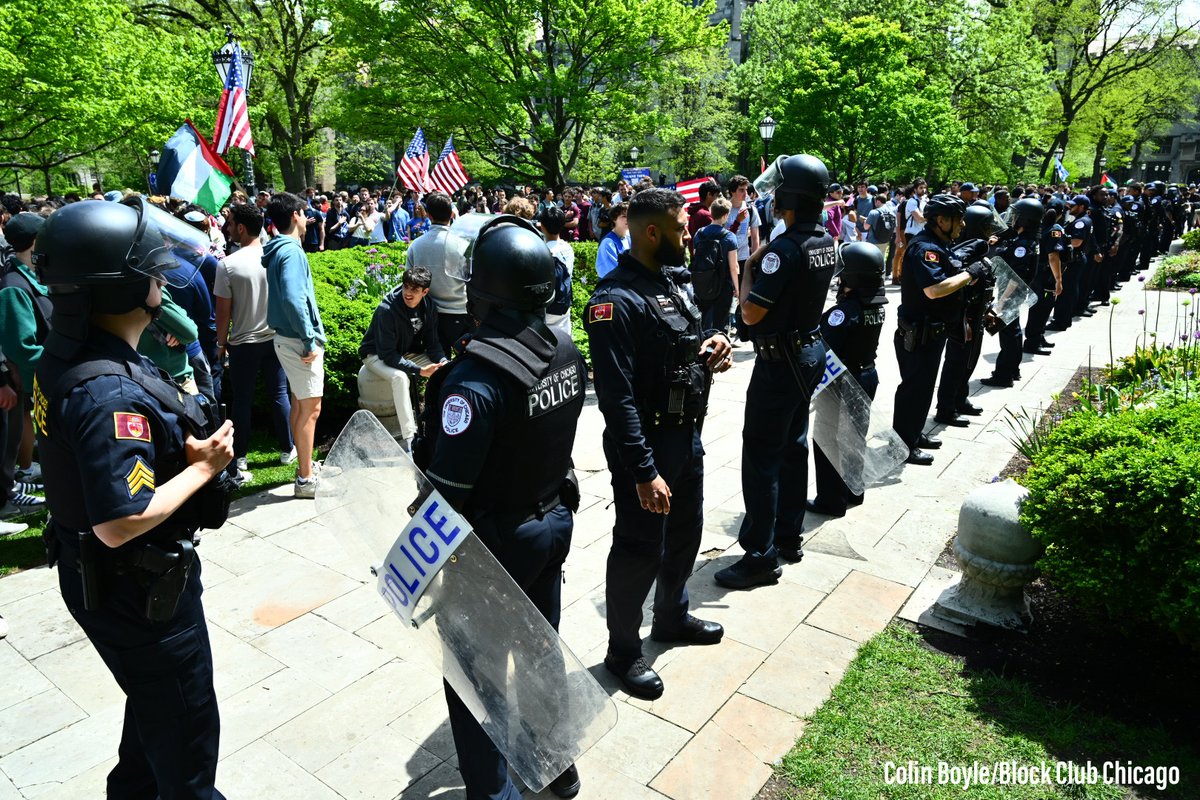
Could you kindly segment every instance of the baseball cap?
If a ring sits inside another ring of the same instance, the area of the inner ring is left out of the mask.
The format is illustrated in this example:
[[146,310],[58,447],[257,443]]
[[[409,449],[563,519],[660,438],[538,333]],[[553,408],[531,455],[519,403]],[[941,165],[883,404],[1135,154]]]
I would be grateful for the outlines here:
[[21,212],[12,217],[4,228],[4,236],[15,251],[23,251],[32,246],[37,235],[45,223],[45,218],[39,214],[28,212]]
[[969,182],[965,182],[960,185],[960,191],[968,191],[973,192],[977,191],[976,187],[973,183]]
[[1078,194],[1073,197],[1071,201],[1072,205],[1089,205],[1090,201],[1088,197],[1082,194]]

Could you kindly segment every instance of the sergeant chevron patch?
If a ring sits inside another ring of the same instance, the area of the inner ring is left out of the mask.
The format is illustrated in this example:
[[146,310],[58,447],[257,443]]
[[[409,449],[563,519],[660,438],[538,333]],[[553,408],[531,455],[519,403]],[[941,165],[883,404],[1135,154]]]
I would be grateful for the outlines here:
[[144,489],[154,492],[155,488],[155,478],[153,469],[139,456],[135,456],[135,462],[133,467],[125,477],[128,491],[131,499]]

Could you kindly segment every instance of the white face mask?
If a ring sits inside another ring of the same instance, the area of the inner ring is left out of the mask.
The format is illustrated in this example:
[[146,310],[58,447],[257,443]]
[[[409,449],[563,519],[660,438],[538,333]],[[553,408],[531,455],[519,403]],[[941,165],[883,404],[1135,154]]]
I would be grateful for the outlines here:
[[772,241],[786,230],[786,226],[783,219],[778,219],[768,238]]

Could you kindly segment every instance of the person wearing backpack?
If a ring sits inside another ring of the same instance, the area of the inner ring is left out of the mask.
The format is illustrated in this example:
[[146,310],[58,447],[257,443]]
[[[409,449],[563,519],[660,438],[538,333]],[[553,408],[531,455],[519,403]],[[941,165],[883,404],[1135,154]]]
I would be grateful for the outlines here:
[[737,236],[726,227],[732,206],[728,199],[719,196],[710,206],[712,222],[697,231],[692,241],[694,252],[690,267],[696,303],[703,313],[702,325],[705,330],[714,329],[725,331],[728,327],[731,302],[735,295],[738,272],[737,249]]
[[896,226],[896,214],[886,206],[886,198],[882,193],[878,193],[873,196],[873,208],[865,217],[865,241],[873,245],[880,250],[886,261],[887,252],[892,241]]
[[573,292],[572,283],[574,252],[570,243],[562,239],[561,235],[567,220],[564,210],[556,206],[547,206],[538,217],[538,221],[555,263],[555,296],[546,307],[546,325],[552,328],[558,328],[571,337],[572,330],[570,312]]

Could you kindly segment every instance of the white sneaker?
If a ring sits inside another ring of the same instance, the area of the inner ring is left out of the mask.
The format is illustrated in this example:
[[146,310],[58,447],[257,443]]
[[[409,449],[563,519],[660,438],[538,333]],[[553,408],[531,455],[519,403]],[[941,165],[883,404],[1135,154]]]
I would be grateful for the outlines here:
[[45,498],[20,491],[14,490],[9,497],[10,503],[23,509],[27,512],[31,512],[45,505]]
[[33,482],[17,480],[13,486],[13,493],[19,493],[30,494],[44,491],[44,485],[40,482]]
[[14,477],[16,481],[35,482],[41,482],[42,474],[40,463],[36,462],[32,462],[29,468],[23,469],[18,467],[15,472]]
[[320,481],[319,475],[315,463],[312,475],[306,480],[297,477],[294,486],[294,498],[311,499],[315,498],[317,487]]
[[280,464],[287,465],[293,463],[297,458],[297,451],[295,447],[293,447],[290,452],[280,452]]
[[28,525],[21,523],[13,523],[0,521],[0,536],[6,536],[21,533],[28,530]]

